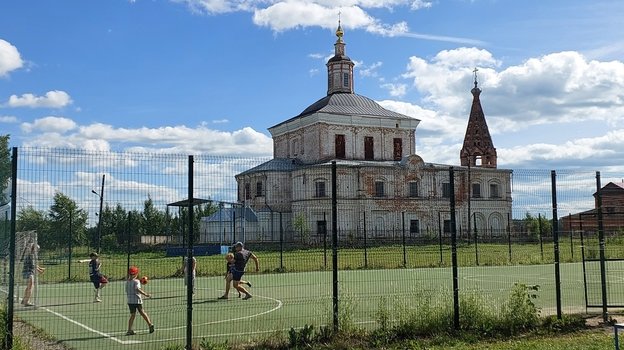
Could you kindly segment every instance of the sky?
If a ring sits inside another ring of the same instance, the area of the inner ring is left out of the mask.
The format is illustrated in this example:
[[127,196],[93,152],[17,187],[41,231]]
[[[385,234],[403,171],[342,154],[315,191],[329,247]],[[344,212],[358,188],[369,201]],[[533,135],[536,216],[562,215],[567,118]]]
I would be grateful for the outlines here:
[[102,151],[139,151],[163,153],[271,157],[272,143],[268,128],[296,115],[327,94],[326,60],[332,56],[339,17],[343,28],[347,54],[355,63],[354,91],[375,100],[384,107],[421,120],[416,132],[416,152],[427,162],[457,165],[471,105],[475,67],[481,93],[481,101],[497,153],[499,168],[588,169],[624,173],[624,1],[546,0],[311,0],[116,0],[98,1],[68,0],[52,1],[10,0],[0,3],[0,134],[11,134],[11,146],[61,147]]

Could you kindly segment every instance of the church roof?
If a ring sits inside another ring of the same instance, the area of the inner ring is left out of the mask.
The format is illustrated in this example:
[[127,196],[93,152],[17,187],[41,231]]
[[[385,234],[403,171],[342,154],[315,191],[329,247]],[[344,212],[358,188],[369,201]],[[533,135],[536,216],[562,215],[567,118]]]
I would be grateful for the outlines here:
[[279,158],[274,158],[257,166],[236,175],[239,176],[254,173],[267,171],[276,172],[289,172],[294,170],[302,164],[297,159]]
[[350,93],[336,93],[326,96],[320,99],[309,106],[302,112],[296,116],[274,126],[272,128],[288,123],[299,118],[318,113],[348,116],[361,116],[382,117],[396,119],[400,119],[417,120],[417,119],[395,112],[386,109],[371,99],[361,95]]

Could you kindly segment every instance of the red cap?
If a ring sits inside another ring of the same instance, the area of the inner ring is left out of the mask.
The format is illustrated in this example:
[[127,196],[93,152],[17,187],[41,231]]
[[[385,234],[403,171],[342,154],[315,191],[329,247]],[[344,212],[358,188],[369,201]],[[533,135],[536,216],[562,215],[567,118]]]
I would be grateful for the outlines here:
[[140,272],[139,271],[138,267],[134,266],[131,266],[128,271],[128,274],[131,275],[136,275]]

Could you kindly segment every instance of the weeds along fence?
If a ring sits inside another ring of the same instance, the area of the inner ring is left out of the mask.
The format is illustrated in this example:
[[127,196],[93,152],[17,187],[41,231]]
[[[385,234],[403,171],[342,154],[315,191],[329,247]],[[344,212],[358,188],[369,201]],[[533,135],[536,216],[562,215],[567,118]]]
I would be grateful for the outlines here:
[[[0,206],[3,299],[9,328],[4,345],[11,344],[13,321],[27,322],[74,349],[91,349],[129,346],[146,349],[224,340],[232,343],[271,338],[310,325],[335,330],[355,328],[369,329],[441,315],[448,323],[440,327],[469,328],[470,317],[479,308],[493,314],[509,311],[509,296],[515,285],[537,286],[535,305],[545,314],[600,312],[606,318],[610,309],[624,306],[624,293],[618,273],[624,268],[624,247],[622,238],[624,193],[621,175],[593,171],[505,170],[428,165],[404,170],[401,164],[341,161],[306,166],[293,160],[160,154],[97,152],[82,150],[13,148],[9,203]],[[129,266],[137,266],[150,282],[142,287],[153,296],[143,304],[157,330],[151,335],[142,319],[134,320],[135,336],[126,336],[128,316],[125,286]],[[244,300],[231,288],[228,300],[216,299],[225,294],[227,266],[224,256],[238,240],[259,259],[259,272],[251,259],[243,277],[253,298]],[[91,252],[98,253],[102,271],[110,282],[97,293],[89,277],[89,266]],[[34,261],[46,271],[35,274],[30,288],[25,266],[32,250]],[[191,282],[183,267],[195,259],[197,278]]]

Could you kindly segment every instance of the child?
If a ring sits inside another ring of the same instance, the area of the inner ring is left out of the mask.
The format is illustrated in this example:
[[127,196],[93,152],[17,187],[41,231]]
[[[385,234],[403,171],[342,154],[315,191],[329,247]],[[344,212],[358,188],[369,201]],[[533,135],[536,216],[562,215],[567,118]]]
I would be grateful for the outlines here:
[[128,330],[126,335],[132,335],[137,334],[132,330],[136,312],[137,310],[139,313],[149,326],[149,333],[154,333],[154,326],[149,317],[144,311],[142,307],[142,296],[150,298],[150,295],[142,290],[140,282],[137,278],[139,271],[137,267],[133,266],[128,269],[128,277],[126,283],[126,290],[128,306],[131,314],[128,323]]
[[34,284],[35,277],[35,273],[43,273],[46,269],[41,267],[37,264],[37,254],[40,247],[34,242],[30,244],[30,249],[26,248],[22,255],[23,265],[22,273],[23,277],[26,281],[26,286],[21,304],[28,307],[35,305],[29,302],[31,297]]
[[93,251],[90,255],[91,260],[89,262],[89,273],[90,279],[95,289],[95,295],[94,302],[101,302],[100,291],[108,282],[107,278],[101,274],[100,269],[101,265],[98,254]]

